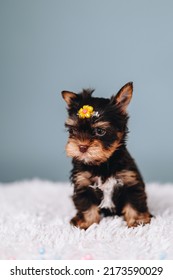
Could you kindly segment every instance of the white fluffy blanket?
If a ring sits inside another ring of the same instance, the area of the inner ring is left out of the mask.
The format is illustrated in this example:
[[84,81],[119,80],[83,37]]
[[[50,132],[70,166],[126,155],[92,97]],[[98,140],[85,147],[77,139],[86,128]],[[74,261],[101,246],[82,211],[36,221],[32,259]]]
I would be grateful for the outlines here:
[[148,202],[150,210],[154,216],[150,225],[142,226],[135,228],[127,228],[126,224],[121,217],[109,217],[102,220],[99,225],[95,224],[85,231],[71,226],[69,223],[70,218],[76,213],[70,197],[73,190],[69,184],[48,182],[48,181],[33,180],[6,184],[0,184],[0,259],[173,259],[173,185],[169,184],[161,185],[155,183],[147,185]]

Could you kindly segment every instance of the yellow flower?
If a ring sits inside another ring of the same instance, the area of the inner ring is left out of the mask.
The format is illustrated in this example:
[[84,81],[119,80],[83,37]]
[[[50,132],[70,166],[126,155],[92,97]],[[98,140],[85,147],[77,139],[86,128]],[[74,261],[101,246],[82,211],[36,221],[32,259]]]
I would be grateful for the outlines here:
[[79,117],[84,119],[85,118],[89,118],[93,115],[94,111],[93,107],[88,105],[85,105],[81,108],[80,109],[78,112],[78,115]]

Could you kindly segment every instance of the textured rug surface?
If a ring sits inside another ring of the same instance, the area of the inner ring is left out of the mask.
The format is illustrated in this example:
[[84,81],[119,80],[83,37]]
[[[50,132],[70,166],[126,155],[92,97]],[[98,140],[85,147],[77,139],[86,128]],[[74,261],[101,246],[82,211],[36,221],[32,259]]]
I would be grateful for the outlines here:
[[146,185],[146,189],[148,196],[148,203],[151,213],[156,216],[152,219],[151,224],[134,228],[128,228],[122,217],[111,217],[103,218],[99,225],[94,224],[85,231],[71,226],[69,223],[70,218],[76,213],[70,197],[72,194],[73,190],[70,184],[58,183],[36,180],[6,184],[0,184],[0,259],[173,259],[173,185],[169,184],[162,185],[154,183]]

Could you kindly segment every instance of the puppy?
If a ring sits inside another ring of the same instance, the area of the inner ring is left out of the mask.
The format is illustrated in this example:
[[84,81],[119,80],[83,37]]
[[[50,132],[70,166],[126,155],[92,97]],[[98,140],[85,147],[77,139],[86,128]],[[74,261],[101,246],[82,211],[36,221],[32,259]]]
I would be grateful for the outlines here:
[[127,124],[128,120],[127,107],[132,97],[133,87],[133,83],[129,82],[122,87],[116,95],[110,98],[104,98],[92,97],[93,90],[87,89],[78,94],[67,91],[62,91],[62,96],[67,104],[68,116],[65,125],[69,133],[69,138],[66,147],[67,156],[72,157],[73,168],[71,172],[71,181],[74,186],[73,201],[77,211],[76,216],[71,220],[71,224],[85,230],[94,223],[99,223],[102,216],[117,215],[123,215],[128,227],[135,227],[140,224],[146,224],[150,222],[151,216],[148,210],[146,199],[145,186],[141,175],[133,159],[127,150],[126,145],[126,138],[128,131]]

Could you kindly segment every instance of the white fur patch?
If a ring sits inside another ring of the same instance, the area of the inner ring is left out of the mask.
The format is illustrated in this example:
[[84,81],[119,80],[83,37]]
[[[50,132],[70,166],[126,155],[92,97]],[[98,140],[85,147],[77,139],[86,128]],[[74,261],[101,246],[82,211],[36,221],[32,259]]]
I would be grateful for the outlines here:
[[112,200],[112,197],[114,189],[117,187],[123,186],[123,181],[121,179],[117,179],[112,177],[109,177],[102,185],[102,181],[101,178],[98,178],[98,183],[96,183],[92,186],[89,186],[93,188],[98,188],[102,190],[103,192],[103,199],[100,204],[99,207],[102,208],[109,208],[111,211],[113,207],[114,209],[115,207],[115,205]]

